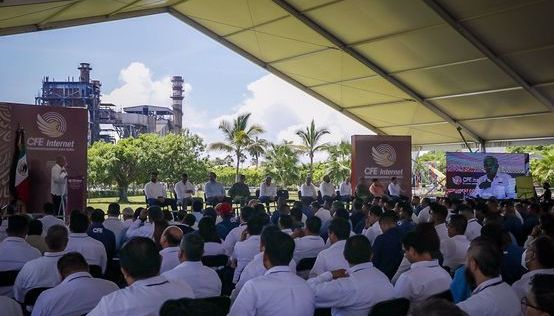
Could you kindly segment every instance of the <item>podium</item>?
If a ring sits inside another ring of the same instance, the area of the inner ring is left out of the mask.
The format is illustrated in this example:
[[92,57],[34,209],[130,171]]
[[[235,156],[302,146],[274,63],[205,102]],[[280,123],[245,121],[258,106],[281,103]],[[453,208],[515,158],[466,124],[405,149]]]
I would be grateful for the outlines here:
[[86,191],[85,181],[83,176],[72,176],[67,178],[67,202],[66,206],[64,210],[64,218],[68,218],[72,210],[76,210],[83,211],[86,206],[86,198],[85,189]]

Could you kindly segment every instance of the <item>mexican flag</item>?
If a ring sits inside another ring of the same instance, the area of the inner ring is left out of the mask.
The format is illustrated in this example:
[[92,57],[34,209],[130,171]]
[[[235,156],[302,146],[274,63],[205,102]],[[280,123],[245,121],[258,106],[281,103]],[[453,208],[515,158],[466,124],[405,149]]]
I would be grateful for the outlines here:
[[12,162],[10,178],[12,193],[17,199],[27,204],[29,200],[29,190],[28,167],[27,162],[25,142],[24,135],[24,130],[20,128],[16,131],[15,148]]

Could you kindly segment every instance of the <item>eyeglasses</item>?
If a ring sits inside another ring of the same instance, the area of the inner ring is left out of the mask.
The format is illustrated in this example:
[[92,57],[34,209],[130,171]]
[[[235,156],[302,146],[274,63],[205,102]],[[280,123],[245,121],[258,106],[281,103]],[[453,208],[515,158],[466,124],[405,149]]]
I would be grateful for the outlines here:
[[527,297],[523,297],[520,302],[521,304],[521,309],[523,314],[525,316],[527,307],[530,307],[537,310],[542,311],[544,310],[539,307],[534,305],[533,305],[529,303]]

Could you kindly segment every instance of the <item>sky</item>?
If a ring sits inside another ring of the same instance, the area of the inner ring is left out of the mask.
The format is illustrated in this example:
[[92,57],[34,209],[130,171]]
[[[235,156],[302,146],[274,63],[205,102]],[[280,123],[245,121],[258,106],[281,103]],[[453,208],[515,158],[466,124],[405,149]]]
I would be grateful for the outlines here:
[[223,136],[217,127],[222,119],[229,120],[244,112],[252,113],[251,120],[267,130],[262,137],[276,143],[287,140],[299,143],[300,139],[295,135],[295,131],[308,125],[313,118],[317,126],[327,128],[332,132],[323,139],[327,142],[336,142],[349,139],[352,134],[371,134],[369,130],[326,105],[273,75],[166,13],[152,16],[39,32],[0,37],[0,101],[34,104],[34,98],[39,94],[43,77],[48,76],[52,79],[65,80],[69,77],[78,78],[78,66],[80,62],[89,62],[92,68],[91,78],[102,81],[102,102],[125,106],[152,104],[170,107],[171,75],[182,75],[185,82],[185,92],[183,126],[203,137],[206,143],[221,141]]

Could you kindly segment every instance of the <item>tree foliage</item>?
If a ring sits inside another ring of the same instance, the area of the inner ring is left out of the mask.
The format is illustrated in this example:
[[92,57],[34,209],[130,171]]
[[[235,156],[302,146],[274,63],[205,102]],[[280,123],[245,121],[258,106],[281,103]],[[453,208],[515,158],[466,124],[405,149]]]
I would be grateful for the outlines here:
[[429,167],[431,165],[436,169],[442,173],[446,175],[446,153],[443,151],[430,151],[418,157],[415,162],[415,173],[419,175],[422,183],[428,184],[432,183],[437,177],[433,175]]
[[329,156],[328,160],[324,163],[325,170],[325,174],[329,175],[333,183],[340,183],[346,178],[350,175],[351,161],[351,157],[352,147],[350,143],[346,141],[342,141],[339,143],[326,145],[325,148]]
[[508,147],[506,148],[507,152],[514,153],[530,153],[530,168],[531,174],[533,178],[537,183],[541,184],[545,182],[552,184],[554,183],[554,145],[547,145],[543,146],[524,146]]
[[321,143],[321,138],[325,135],[330,133],[329,129],[323,128],[317,129],[314,121],[312,118],[311,124],[304,129],[296,130],[296,135],[300,137],[303,144],[297,147],[303,152],[307,154],[310,160],[309,164],[309,168],[310,172],[313,172],[313,161],[315,152],[325,149],[326,143]]
[[281,144],[272,144],[265,155],[265,161],[261,164],[265,173],[273,178],[278,185],[284,187],[297,184],[300,179],[300,170],[298,152],[290,143],[285,141]]

